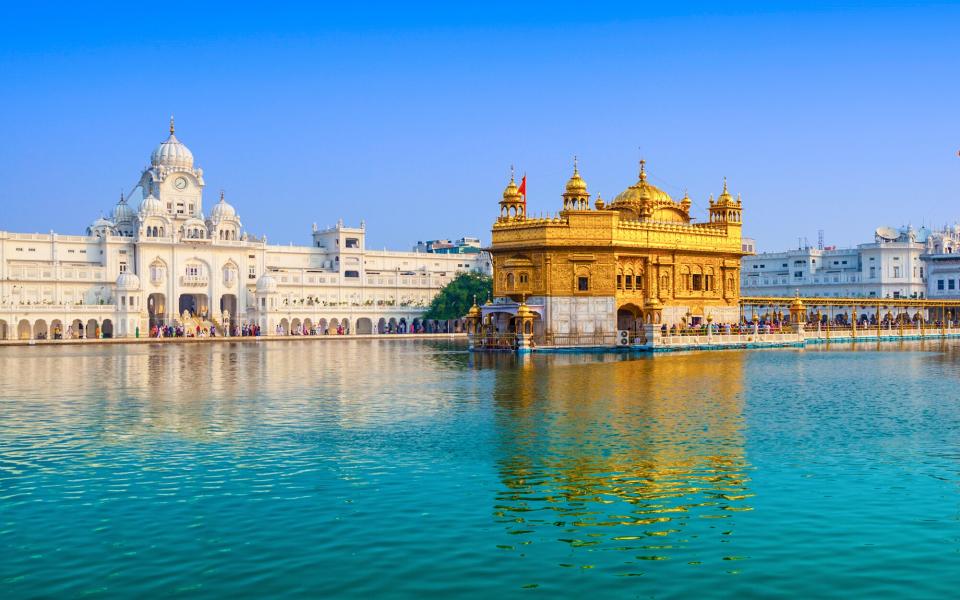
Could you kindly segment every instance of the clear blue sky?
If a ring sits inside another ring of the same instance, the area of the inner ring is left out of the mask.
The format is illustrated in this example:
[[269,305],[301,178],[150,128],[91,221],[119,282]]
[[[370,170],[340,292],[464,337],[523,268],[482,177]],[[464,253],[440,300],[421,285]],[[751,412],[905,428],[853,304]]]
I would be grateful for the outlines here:
[[678,198],[688,188],[700,217],[725,175],[745,202],[746,231],[766,250],[784,249],[824,228],[828,245],[866,241],[878,224],[940,224],[960,218],[960,130],[960,7],[941,4],[748,3],[726,8],[715,2],[643,4],[483,2],[469,8],[458,3],[414,4],[332,3],[326,7],[183,3],[44,3],[5,4],[0,33],[0,124],[5,142],[0,155],[0,230],[79,232],[134,184],[153,147],[165,138],[168,116],[176,114],[178,134],[205,170],[208,208],[223,187],[249,230],[280,243],[308,243],[310,225],[367,219],[370,247],[406,248],[419,239],[479,234],[486,242],[511,162],[528,174],[530,212],[555,211],[575,153],[591,192],[610,198],[634,182],[641,152],[654,182]]

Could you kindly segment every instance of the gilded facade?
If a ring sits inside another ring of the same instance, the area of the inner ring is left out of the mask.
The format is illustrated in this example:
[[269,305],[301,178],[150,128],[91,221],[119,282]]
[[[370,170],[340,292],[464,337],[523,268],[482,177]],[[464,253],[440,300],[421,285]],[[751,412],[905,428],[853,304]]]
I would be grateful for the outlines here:
[[644,160],[640,162],[639,180],[606,204],[598,195],[594,204],[576,165],[562,195],[561,209],[556,215],[543,218],[528,217],[525,199],[512,177],[500,200],[500,214],[493,226],[491,250],[494,276],[494,302],[484,307],[484,315],[514,315],[517,304],[524,302],[538,315],[537,333],[568,334],[612,333],[618,329],[636,330],[641,323],[692,324],[705,320],[736,322],[739,318],[742,202],[730,194],[725,180],[718,198],[710,197],[707,222],[693,222],[689,195],[677,201],[648,181]]

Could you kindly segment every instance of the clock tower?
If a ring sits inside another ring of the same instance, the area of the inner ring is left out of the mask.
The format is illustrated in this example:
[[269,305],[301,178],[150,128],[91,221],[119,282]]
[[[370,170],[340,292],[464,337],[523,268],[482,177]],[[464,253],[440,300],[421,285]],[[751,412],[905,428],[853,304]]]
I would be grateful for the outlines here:
[[190,150],[176,137],[173,117],[171,117],[168,138],[160,144],[152,153],[150,166],[143,172],[140,182],[145,197],[151,195],[158,199],[163,213],[173,221],[181,223],[192,220],[203,221],[202,195],[204,184],[202,169],[194,167],[194,159]]

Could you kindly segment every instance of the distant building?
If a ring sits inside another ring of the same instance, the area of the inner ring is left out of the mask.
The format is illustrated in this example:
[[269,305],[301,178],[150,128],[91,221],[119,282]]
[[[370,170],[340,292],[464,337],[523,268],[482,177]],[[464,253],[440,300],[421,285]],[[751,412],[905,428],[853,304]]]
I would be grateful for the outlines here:
[[960,297],[960,250],[960,224],[952,227],[947,227],[930,235],[928,241],[928,253],[921,257],[927,271],[927,296],[931,299],[954,299]]
[[[783,252],[766,252],[744,257],[741,275],[741,294],[745,296],[792,296],[798,292],[802,296],[833,297],[904,298],[944,297],[950,291],[951,279],[955,287],[960,288],[960,260],[953,261],[952,253],[960,244],[960,227],[939,230],[881,227],[876,230],[874,241],[849,248],[824,247],[820,248],[807,247]],[[944,290],[937,289],[942,278]],[[954,289],[954,294],[960,297],[960,289]],[[933,277],[933,268],[941,275]]]
[[440,240],[418,241],[417,245],[412,248],[414,252],[441,254],[478,254],[482,251],[480,239],[473,237],[464,237],[452,242],[446,239]]

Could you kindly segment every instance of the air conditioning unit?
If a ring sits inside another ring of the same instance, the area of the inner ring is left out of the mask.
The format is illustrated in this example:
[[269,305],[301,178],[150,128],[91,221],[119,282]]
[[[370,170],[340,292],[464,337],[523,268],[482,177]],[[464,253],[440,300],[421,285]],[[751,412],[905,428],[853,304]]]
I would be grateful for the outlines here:
[[618,330],[617,335],[617,346],[630,346],[630,338],[628,330]]

